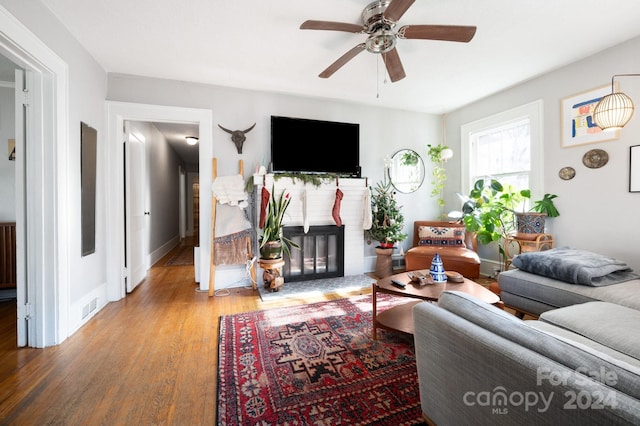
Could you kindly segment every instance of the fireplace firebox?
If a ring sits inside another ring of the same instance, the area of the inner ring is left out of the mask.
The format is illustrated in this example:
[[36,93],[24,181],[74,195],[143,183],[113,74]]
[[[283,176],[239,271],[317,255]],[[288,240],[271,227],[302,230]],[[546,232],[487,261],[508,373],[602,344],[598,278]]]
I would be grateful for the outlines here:
[[292,282],[344,276],[344,226],[328,225],[324,226],[311,226],[306,234],[302,226],[284,227],[284,236],[290,239],[299,245],[300,249],[292,249],[290,258],[285,256],[285,265],[282,272],[286,282]]

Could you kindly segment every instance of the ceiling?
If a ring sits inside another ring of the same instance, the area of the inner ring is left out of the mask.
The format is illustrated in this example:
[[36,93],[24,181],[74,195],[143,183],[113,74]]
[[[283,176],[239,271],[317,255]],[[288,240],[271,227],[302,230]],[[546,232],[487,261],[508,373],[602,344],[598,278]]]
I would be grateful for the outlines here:
[[340,100],[428,113],[444,113],[624,41],[640,35],[640,3],[636,0],[482,0],[417,0],[400,19],[397,27],[408,24],[477,25],[475,37],[468,43],[421,40],[399,40],[397,46],[407,77],[395,83],[385,82],[384,66],[379,55],[362,52],[328,79],[319,79],[318,74],[346,52],[365,40],[365,35],[323,30],[299,30],[301,23],[308,19],[335,21],[360,24],[362,10],[372,0],[191,0],[187,1],[169,0],[42,0],[103,67],[106,71]]
[[162,133],[167,141],[173,148],[186,164],[187,171],[198,171],[199,159],[199,149],[198,145],[187,145],[185,138],[187,136],[193,136],[199,138],[199,129],[198,125],[183,123],[169,123],[163,122],[161,123],[154,123],[155,127]]

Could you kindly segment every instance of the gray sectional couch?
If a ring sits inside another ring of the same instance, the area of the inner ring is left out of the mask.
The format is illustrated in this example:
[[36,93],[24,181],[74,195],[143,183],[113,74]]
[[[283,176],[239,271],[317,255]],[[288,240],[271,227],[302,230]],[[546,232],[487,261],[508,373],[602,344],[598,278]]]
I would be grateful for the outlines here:
[[[593,301],[543,312],[538,320],[524,321],[507,312],[460,292],[444,292],[437,304],[426,302],[417,304],[413,309],[416,354],[422,410],[428,423],[440,425],[597,425],[640,425],[640,311],[609,302]],[[594,299],[593,295],[581,295],[588,299]]]
[[621,283],[598,287],[574,284],[516,269],[501,272],[498,276],[498,283],[501,291],[500,296],[505,305],[517,311],[521,318],[525,313],[534,316],[538,316],[546,311],[554,309],[592,301],[605,301],[640,310],[640,279],[629,280]]
[[515,268],[498,274],[498,282],[501,292],[500,296],[505,305],[515,310],[521,318],[526,314],[537,316],[548,310],[593,301],[605,301],[640,310],[640,276],[631,269],[624,261],[592,252],[565,247],[539,252],[524,253],[514,257],[512,264]]

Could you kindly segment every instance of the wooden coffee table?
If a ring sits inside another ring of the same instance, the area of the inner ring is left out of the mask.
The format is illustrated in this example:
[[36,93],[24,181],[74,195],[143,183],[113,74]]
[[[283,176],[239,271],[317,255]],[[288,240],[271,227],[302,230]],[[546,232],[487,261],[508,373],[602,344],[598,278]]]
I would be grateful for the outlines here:
[[[382,328],[413,335],[414,330],[412,312],[413,306],[424,301],[438,301],[441,293],[447,290],[453,290],[467,293],[488,303],[502,307],[503,305],[498,295],[481,285],[467,278],[461,283],[448,282],[444,283],[429,284],[422,286],[412,283],[405,272],[377,280],[372,286],[373,340],[377,339],[377,329]],[[377,309],[377,293],[390,294],[396,296],[418,299],[401,305],[390,308],[378,314]],[[391,283],[392,279],[407,284],[404,289],[398,288]],[[412,271],[428,275],[430,270],[423,270],[419,271]]]

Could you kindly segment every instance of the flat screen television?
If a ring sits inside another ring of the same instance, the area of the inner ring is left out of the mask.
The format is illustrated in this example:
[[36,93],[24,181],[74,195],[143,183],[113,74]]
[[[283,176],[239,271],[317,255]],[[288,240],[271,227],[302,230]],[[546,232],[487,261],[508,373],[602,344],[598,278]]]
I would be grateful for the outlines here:
[[359,124],[316,120],[277,116],[271,116],[271,155],[272,171],[276,173],[291,172],[314,173],[328,173],[353,177],[360,177],[359,153]]

